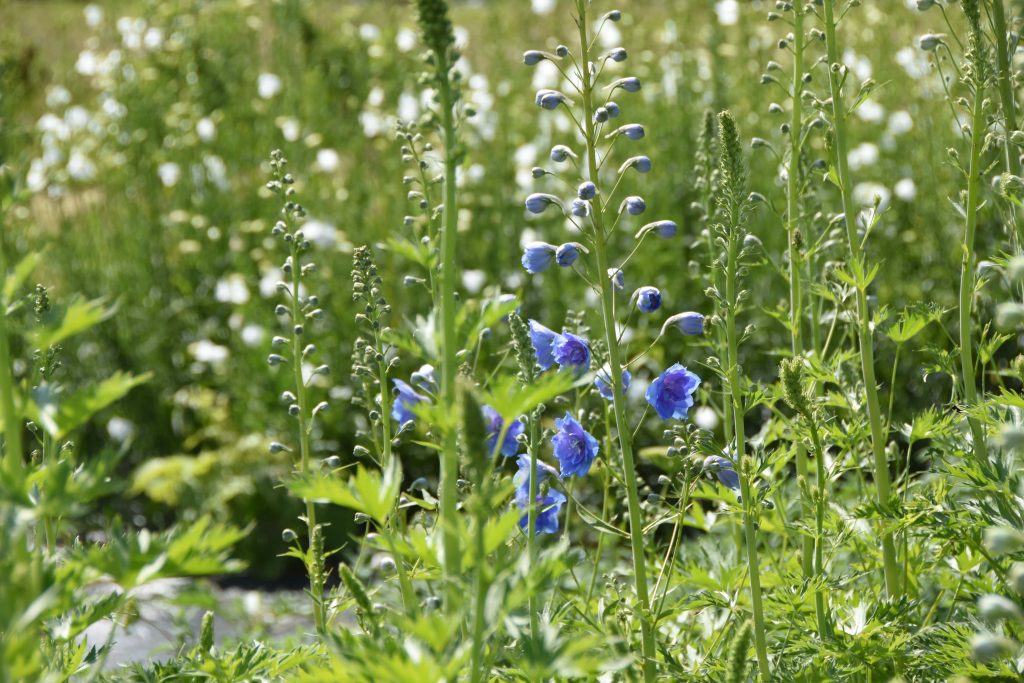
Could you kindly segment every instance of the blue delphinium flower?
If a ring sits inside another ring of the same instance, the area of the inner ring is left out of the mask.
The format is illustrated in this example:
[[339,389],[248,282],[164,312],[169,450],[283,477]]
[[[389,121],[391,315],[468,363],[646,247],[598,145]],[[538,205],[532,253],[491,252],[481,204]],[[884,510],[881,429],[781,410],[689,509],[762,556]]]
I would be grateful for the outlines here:
[[563,368],[571,368],[578,372],[584,372],[589,368],[591,355],[588,343],[585,339],[568,332],[564,332],[555,339],[553,347],[553,358]]
[[667,369],[652,382],[645,394],[647,401],[656,411],[661,419],[686,419],[689,410],[693,405],[693,396],[701,382],[700,378],[680,364],[676,363]]
[[546,55],[542,52],[537,50],[529,50],[523,53],[523,63],[529,66],[533,66],[546,59]]
[[425,391],[436,394],[438,391],[438,384],[434,367],[429,364],[424,364],[416,372],[412,373],[410,378],[413,384]]
[[630,215],[640,215],[645,211],[646,207],[645,200],[639,196],[629,196],[625,198],[620,206],[619,213],[621,213],[624,208]]
[[[613,400],[613,391],[612,387],[610,367],[606,364],[596,373],[595,382],[595,386],[600,396],[609,401]],[[631,383],[631,373],[623,368],[622,373],[623,391],[627,391]]]
[[646,313],[654,312],[660,308],[662,301],[662,296],[659,290],[652,286],[643,286],[636,290],[634,296],[639,310]]
[[721,456],[712,455],[705,458],[703,465],[704,469],[715,474],[721,483],[730,489],[737,491],[741,488],[738,476],[731,461]]
[[[483,405],[483,411],[487,428],[487,446],[489,454],[494,452],[498,437],[504,425],[504,421],[499,413],[489,405]],[[519,447],[518,437],[525,431],[525,424],[520,420],[515,420],[508,428],[500,450],[502,456],[511,457],[516,455]]]
[[548,370],[555,364],[554,351],[554,344],[561,335],[532,319],[528,321],[530,332],[531,341],[534,347],[537,361],[542,370]]
[[584,200],[576,198],[572,200],[570,211],[573,216],[580,217],[585,217],[590,215],[590,203]]
[[595,198],[597,191],[597,187],[592,181],[585,181],[578,186],[577,193],[578,198],[582,200],[589,200]]
[[[535,533],[539,535],[545,533],[557,533],[559,526],[558,515],[566,500],[565,495],[556,489],[548,488],[546,493],[541,490],[540,485],[544,480],[546,476],[558,476],[557,470],[538,460],[537,464],[538,474],[538,496],[536,501],[540,508],[535,519]],[[518,470],[513,480],[515,487],[515,501],[518,508],[524,511],[528,510],[530,497],[530,478],[531,466],[529,456],[522,455],[517,459]],[[528,531],[529,521],[529,515],[524,513],[519,522],[520,528],[524,531]]]
[[620,134],[634,141],[642,139],[645,135],[645,130],[643,126],[639,124],[627,124],[616,129],[615,133]]
[[548,171],[541,167],[533,167],[531,171],[532,176],[534,179],[538,179],[548,174]]
[[[641,83],[638,77],[624,77],[616,80],[607,86],[611,91],[620,88],[628,92],[633,93],[638,92],[641,88]],[[625,59],[625,52],[623,49],[623,59]],[[615,60],[619,62],[623,60]]]
[[608,113],[608,116],[613,119],[618,117],[620,115],[621,111],[620,107],[613,101],[608,101],[604,106],[604,107]]
[[569,267],[576,261],[579,255],[580,245],[576,243],[564,243],[558,247],[555,255],[555,259],[558,265],[562,267]]
[[549,206],[554,205],[561,207],[561,203],[558,198],[553,195],[542,193],[531,193],[525,201],[526,209],[532,213],[537,214],[543,213]]
[[594,119],[595,123],[603,123],[607,121],[610,117],[607,108],[602,106],[597,108],[594,113]]
[[560,163],[565,161],[570,158],[576,158],[575,154],[569,147],[559,144],[552,147],[550,154],[550,159],[555,162]]
[[552,438],[553,452],[559,462],[562,479],[575,475],[582,476],[588,472],[593,461],[597,457],[599,446],[598,441],[584,429],[580,423],[572,417],[570,413],[566,411],[565,418],[555,419],[556,432]]
[[652,167],[652,163],[649,157],[642,155],[627,158],[619,167],[618,172],[620,175],[630,168],[634,168],[640,173],[648,173]]
[[611,50],[607,53],[607,57],[613,61],[621,63],[627,59],[628,55],[627,51],[622,47],[618,47]]
[[605,14],[603,18],[611,21],[616,22],[620,21],[622,15],[620,10],[615,9],[610,11]]
[[663,334],[670,327],[675,327],[681,331],[684,335],[691,336],[695,336],[703,334],[704,328],[704,316],[699,313],[690,311],[673,315],[666,320],[662,329]]
[[429,401],[427,397],[423,396],[415,391],[412,386],[401,380],[397,379],[392,379],[393,383],[398,392],[393,401],[391,416],[400,426],[415,419],[415,415],[412,411],[412,407],[418,403]]
[[616,291],[620,291],[624,289],[625,282],[624,279],[624,274],[621,269],[610,268],[606,271],[608,276],[612,281],[613,287]]
[[569,100],[564,94],[558,91],[549,89],[540,89],[536,94],[535,101],[538,106],[547,110],[553,110],[563,103],[569,104]]
[[662,239],[669,239],[675,236],[678,230],[677,224],[673,221],[669,220],[662,220],[649,224],[657,233]]
[[524,252],[521,261],[523,266],[528,273],[533,274],[539,273],[547,269],[551,264],[555,257],[557,251],[557,247],[551,244],[539,241],[535,241],[529,243],[524,246]]

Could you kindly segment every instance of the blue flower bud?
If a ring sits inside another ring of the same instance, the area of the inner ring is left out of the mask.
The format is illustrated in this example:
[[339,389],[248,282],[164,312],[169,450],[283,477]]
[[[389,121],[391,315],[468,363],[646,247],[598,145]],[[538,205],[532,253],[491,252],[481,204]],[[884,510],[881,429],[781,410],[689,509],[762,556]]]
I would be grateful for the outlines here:
[[564,243],[558,247],[555,255],[555,259],[558,265],[562,267],[570,267],[577,259],[581,250],[586,251],[584,247],[577,243]]
[[648,233],[654,231],[663,239],[669,239],[675,236],[678,230],[677,225],[674,221],[668,220],[660,220],[645,225],[636,233],[635,238],[640,239]]
[[648,313],[654,312],[660,308],[662,301],[662,296],[659,290],[652,286],[643,286],[636,290],[632,297],[636,302],[638,309],[643,312]]
[[619,209],[620,214],[624,208],[631,215],[640,215],[646,210],[646,204],[642,197],[636,196],[628,196],[621,202]]
[[553,110],[563,103],[567,104],[571,104],[567,97],[559,91],[547,89],[540,89],[536,94],[535,101],[537,105],[546,110]]
[[703,468],[707,471],[715,474],[723,485],[730,489],[737,491],[741,488],[738,476],[731,461],[721,456],[711,455],[704,459]]
[[628,55],[626,50],[622,47],[617,47],[608,52],[607,57],[616,62],[622,62],[626,60]]
[[531,172],[534,179],[538,179],[546,175],[548,172],[544,169],[540,167],[533,167]]
[[590,215],[590,205],[587,201],[579,199],[573,199],[570,210],[573,216],[580,217],[585,217]]
[[523,63],[529,66],[533,66],[547,58],[543,52],[536,50],[530,50],[523,53]]
[[645,131],[642,125],[638,124],[627,124],[620,127],[612,133],[612,135],[619,134],[623,135],[629,139],[634,141],[642,139],[645,135]]
[[674,315],[667,319],[663,325],[661,334],[665,334],[669,327],[673,326],[679,329],[684,335],[691,336],[701,335],[704,330],[704,316],[699,313],[690,311]]
[[598,107],[594,113],[594,119],[595,123],[604,123],[609,119],[609,115],[608,110],[604,107]]
[[604,106],[608,113],[609,117],[613,119],[618,117],[621,112],[620,107],[613,101],[608,101]]
[[623,77],[614,81],[606,87],[614,93],[614,90],[620,88],[630,93],[638,92],[641,88],[641,83],[638,77]]
[[[606,364],[597,371],[595,378],[595,386],[599,394],[606,400],[610,401],[614,399],[611,378],[610,365]],[[622,387],[624,392],[628,389],[631,383],[631,373],[623,367],[622,372]]]
[[528,243],[524,247],[524,251],[521,262],[526,271],[530,274],[535,274],[546,270],[550,265],[555,256],[557,248],[554,245],[538,241]]
[[652,167],[652,163],[649,157],[642,155],[630,157],[621,164],[618,170],[620,175],[630,168],[634,168],[640,173],[648,173]]
[[563,58],[569,55],[570,51],[566,45],[561,44],[556,47],[555,54],[559,57]]
[[618,9],[607,12],[602,19],[613,21],[611,22],[616,22],[620,21],[621,17],[621,13]]
[[578,198],[582,200],[589,200],[595,198],[597,191],[597,187],[592,181],[585,181],[579,185],[577,193]]
[[555,145],[550,152],[550,157],[552,161],[560,163],[565,161],[569,158],[577,159],[577,155],[568,147],[564,145]]
[[541,193],[533,193],[527,197],[525,203],[526,209],[532,213],[537,214],[543,213],[550,205],[562,206],[558,198],[553,195]]
[[624,274],[621,269],[609,268],[607,272],[608,277],[612,280],[613,288],[617,291],[621,291],[624,287]]

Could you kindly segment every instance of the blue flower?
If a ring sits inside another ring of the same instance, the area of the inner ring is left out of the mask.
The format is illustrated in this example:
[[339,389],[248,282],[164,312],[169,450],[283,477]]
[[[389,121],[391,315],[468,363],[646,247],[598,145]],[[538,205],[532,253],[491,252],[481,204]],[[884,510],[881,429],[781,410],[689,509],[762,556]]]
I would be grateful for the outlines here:
[[704,316],[699,313],[690,311],[674,315],[667,319],[662,328],[662,335],[671,325],[680,330],[684,335],[691,336],[696,336],[702,334],[704,330]]
[[622,47],[618,47],[611,50],[607,53],[607,57],[616,62],[622,62],[626,60],[628,56],[627,51]]
[[618,22],[621,18],[621,11],[616,9],[617,10],[612,10],[606,13],[603,18],[609,20],[613,22]]
[[597,187],[592,181],[585,181],[579,185],[577,192],[578,198],[582,200],[589,200],[595,198],[597,191]]
[[554,205],[561,207],[561,202],[553,195],[541,193],[533,193],[526,198],[525,203],[526,209],[532,213],[537,214],[543,213],[549,206]]
[[[599,394],[606,400],[613,400],[613,392],[611,378],[610,367],[606,364],[596,373],[595,382],[595,386]],[[631,373],[623,368],[622,373],[623,391],[628,390],[631,382]]]
[[[641,88],[641,83],[638,77],[624,77],[614,81],[607,87],[613,91],[619,87],[627,92],[633,93],[638,92]],[[622,60],[615,60],[618,61],[623,61],[625,58],[625,50],[622,50]]]
[[554,345],[560,335],[532,319],[527,322],[529,323],[531,341],[534,347],[537,361],[542,370],[548,370],[555,364],[554,351]]
[[661,220],[650,224],[657,233],[660,238],[665,239],[669,239],[675,236],[678,230],[677,224],[673,221],[669,220]]
[[534,241],[525,245],[521,263],[528,273],[533,274],[539,273],[547,269],[551,264],[555,256],[557,248],[555,245],[539,241]]
[[648,403],[655,409],[661,419],[686,419],[689,410],[693,405],[693,395],[701,382],[700,378],[680,364],[676,363],[664,371],[660,376],[656,378],[648,388],[645,395]]
[[571,205],[570,211],[573,216],[580,217],[585,217],[590,215],[590,206],[589,202],[579,199],[573,199]]
[[415,415],[412,411],[412,407],[418,403],[428,401],[427,397],[421,395],[414,390],[410,385],[403,381],[398,379],[392,379],[393,383],[398,392],[393,402],[391,416],[400,426],[415,419]]
[[540,167],[533,167],[531,171],[532,176],[534,179],[538,179],[544,176],[548,173],[544,168]]
[[[535,522],[535,533],[539,535],[545,533],[557,533],[559,526],[558,515],[566,500],[565,495],[556,489],[548,488],[546,493],[541,490],[540,485],[548,475],[557,476],[557,471],[553,468],[538,460],[537,464],[538,474],[538,494],[536,502],[540,507]],[[517,460],[518,470],[513,480],[515,487],[515,503],[519,509],[526,511],[529,507],[530,495],[530,476],[531,468],[529,456],[522,455]],[[528,531],[529,521],[529,515],[524,513],[519,522],[520,528],[524,531]]]
[[612,280],[613,288],[617,291],[621,291],[624,287],[624,275],[621,269],[609,268],[607,272],[608,277]]
[[555,52],[558,57],[564,58],[570,54],[569,48],[565,45],[559,44],[556,48]]
[[543,52],[536,50],[529,50],[523,53],[523,63],[529,66],[533,66],[547,58]]
[[547,110],[553,110],[563,103],[569,103],[568,98],[562,93],[558,91],[549,89],[540,89],[536,94],[535,101],[538,106]]
[[566,331],[555,339],[553,347],[553,358],[563,368],[569,367],[579,372],[584,372],[589,368],[591,353],[586,340]]
[[551,149],[550,156],[551,160],[558,163],[566,161],[570,157],[574,159],[576,158],[576,154],[568,147],[564,145],[556,145]]
[[652,286],[643,286],[636,290],[634,294],[639,310],[646,313],[650,313],[655,311],[661,306],[662,300],[662,296],[659,290]]
[[621,111],[619,106],[613,101],[609,101],[603,106],[607,111],[610,118],[616,118],[620,115]]
[[580,245],[576,243],[564,243],[557,248],[555,259],[558,265],[562,267],[570,267],[578,258]]
[[595,123],[602,123],[606,122],[609,118],[609,114],[608,109],[602,106],[597,108],[594,113],[594,119]]
[[623,201],[620,206],[619,210],[620,214],[624,208],[630,215],[640,215],[645,211],[646,207],[645,200],[639,196],[628,196]]
[[[483,411],[487,426],[487,446],[489,454],[494,452],[497,443],[497,439],[504,425],[504,421],[498,412],[488,405],[483,405]],[[518,438],[525,430],[525,426],[521,420],[517,420],[509,426],[500,450],[502,456],[511,457],[516,455],[519,447]]]
[[598,453],[599,445],[597,440],[583,428],[581,424],[567,411],[564,418],[555,420],[556,432],[552,438],[552,443],[554,454],[560,465],[562,479],[575,475],[580,476],[586,475]]
[[438,385],[434,367],[429,364],[424,364],[416,372],[412,373],[410,378],[413,384],[427,392],[438,393]]
[[704,469],[715,474],[721,483],[730,489],[737,491],[741,488],[738,476],[731,461],[721,456],[712,455],[705,458],[703,465]]
[[618,172],[620,175],[630,168],[634,168],[640,173],[648,173],[652,167],[652,163],[649,157],[642,155],[627,158],[619,167]]
[[627,124],[616,129],[615,133],[623,135],[629,139],[634,141],[642,139],[645,135],[645,131],[642,125],[638,124]]

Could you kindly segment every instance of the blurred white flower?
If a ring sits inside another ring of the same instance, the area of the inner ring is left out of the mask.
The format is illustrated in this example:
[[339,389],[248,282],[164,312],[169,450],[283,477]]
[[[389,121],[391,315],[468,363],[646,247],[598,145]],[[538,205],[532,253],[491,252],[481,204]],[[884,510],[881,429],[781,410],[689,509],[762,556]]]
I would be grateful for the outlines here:
[[246,283],[246,279],[239,273],[233,273],[217,282],[214,293],[215,299],[219,302],[237,305],[242,305],[248,302],[250,298],[250,294]]
[[189,344],[188,349],[189,353],[199,362],[214,365],[224,363],[230,356],[230,352],[228,348],[217,344],[209,340],[204,339]]
[[364,41],[371,42],[378,40],[380,37],[380,28],[373,24],[365,23],[359,26],[359,35]]
[[181,171],[179,165],[173,162],[164,162],[159,165],[157,170],[162,184],[166,187],[172,187],[176,185],[180,179]]
[[72,98],[70,91],[62,85],[59,84],[48,87],[46,95],[46,103],[49,108],[56,109],[65,106],[71,102]]
[[914,124],[912,116],[906,110],[901,110],[892,113],[888,120],[887,131],[893,135],[900,135],[908,132],[912,129]]
[[299,121],[292,117],[280,117],[276,122],[281,131],[284,139],[290,142],[295,142],[299,137],[301,133],[301,125]]
[[417,37],[415,32],[407,28],[402,28],[396,35],[396,44],[400,52],[408,52],[415,48],[417,41]]
[[718,416],[715,410],[708,406],[699,406],[694,413],[694,423],[700,428],[706,430],[713,430],[717,428],[719,421]]
[[308,240],[320,247],[327,248],[335,246],[337,242],[337,230],[335,226],[326,222],[316,219],[307,219],[302,226],[302,230]]
[[143,43],[146,48],[150,50],[157,50],[163,45],[164,37],[163,30],[158,27],[150,27],[145,32],[143,39]]
[[93,51],[87,49],[80,52],[74,68],[80,74],[86,76],[92,76],[96,74],[98,69],[98,59]]
[[532,11],[536,14],[541,15],[546,15],[551,13],[556,7],[556,0],[531,0]]
[[89,27],[94,28],[100,24],[103,18],[103,12],[101,8],[94,4],[88,4],[83,11],[86,23]]
[[72,179],[77,181],[84,182],[94,179],[96,172],[96,166],[81,150],[75,149],[72,151],[67,164],[67,172]]
[[879,147],[873,143],[864,142],[850,150],[848,154],[848,161],[849,165],[852,170],[858,170],[864,167],[873,165],[879,161]]
[[337,170],[340,164],[340,158],[338,152],[331,148],[324,148],[317,151],[316,162],[320,169],[327,173],[331,173]]
[[279,76],[272,73],[263,72],[258,76],[258,93],[261,98],[266,99],[270,99],[277,95],[282,90],[282,82]]
[[109,436],[115,441],[119,443],[123,443],[129,440],[135,434],[135,425],[130,420],[120,417],[115,416],[108,421],[106,428]]
[[266,330],[261,326],[253,324],[249,324],[244,326],[240,332],[240,336],[244,344],[252,348],[260,346],[266,337]]
[[856,110],[856,114],[862,120],[871,123],[879,123],[885,118],[885,109],[876,101],[872,99],[866,99]]
[[860,206],[874,206],[877,197],[879,203],[878,210],[883,211],[888,207],[891,199],[891,191],[885,186],[881,184],[873,182],[863,182],[856,185],[852,193],[852,197],[855,203]]
[[738,23],[740,9],[738,0],[719,0],[714,7],[719,23],[725,26],[731,26]]
[[906,177],[899,180],[894,187],[894,194],[900,199],[907,202],[911,202],[916,198],[917,190],[916,185],[913,179],[909,177]]
[[462,282],[463,286],[469,293],[474,294],[478,293],[485,283],[487,277],[485,272],[481,270],[464,270],[462,276]]
[[212,119],[208,117],[202,117],[196,124],[196,132],[201,141],[208,142],[212,141],[216,136],[216,126]]

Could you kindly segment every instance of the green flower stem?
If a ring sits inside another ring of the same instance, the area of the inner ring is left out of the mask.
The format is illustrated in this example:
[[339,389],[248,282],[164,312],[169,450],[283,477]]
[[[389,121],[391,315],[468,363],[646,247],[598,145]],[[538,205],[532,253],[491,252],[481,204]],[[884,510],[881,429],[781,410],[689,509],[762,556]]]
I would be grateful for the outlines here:
[[[4,453],[3,462],[8,472],[19,472],[22,464],[21,418],[16,412],[15,404],[14,381],[12,371],[12,361],[9,344],[6,312],[9,303],[0,294],[0,411],[3,417]],[[7,263],[2,241],[0,239],[0,279],[7,276]]]
[[[529,568],[532,570],[536,563],[538,547],[536,535],[536,525],[538,513],[536,502],[539,492],[537,452],[540,446],[537,422],[539,417],[536,412],[529,418],[529,447],[530,469],[527,535],[528,557]],[[540,634],[540,598],[536,590],[530,590],[528,604],[530,619],[531,636],[535,642],[539,642]],[[531,571],[527,576],[533,576]]]
[[[804,13],[802,3],[794,4],[793,39],[790,43],[794,53],[793,64],[790,135],[790,156],[787,173],[787,204],[786,225],[788,234],[790,301],[789,321],[792,335],[792,351],[794,358],[803,355],[804,347],[802,330],[803,322],[803,309],[802,286],[803,263],[799,244],[800,236],[800,160],[802,144],[802,100],[804,65]],[[813,573],[813,559],[814,539],[807,535],[802,538],[801,562],[804,578],[810,578]],[[807,481],[809,470],[806,449],[799,441],[796,445],[796,466],[799,481]],[[802,518],[810,517],[811,501],[802,496]]]
[[[655,636],[651,618],[643,540],[643,529],[632,444],[632,434],[625,413],[625,401],[622,388],[622,371],[619,346],[616,337],[613,282],[607,275],[608,266],[607,243],[609,236],[605,231],[603,202],[600,193],[593,199],[594,251],[598,279],[601,283],[602,326],[608,350],[615,422],[622,457],[623,483],[626,489],[632,555],[634,567],[634,583],[637,595],[642,642],[643,674],[646,683],[654,682],[656,674],[656,659]],[[581,77],[585,132],[587,144],[587,164],[590,180],[599,185],[599,170],[596,151],[597,138],[594,127],[594,103],[593,82],[589,70],[591,45],[588,36],[587,3],[583,0],[576,0],[581,54],[580,73]]]
[[[1007,29],[1003,0],[990,0],[990,15],[993,31],[993,41],[996,46],[997,70],[997,82],[1007,134],[1017,130],[1015,103],[1011,78],[1011,71]],[[1006,152],[1007,170],[1011,172],[1016,172],[1012,158],[1010,145],[1007,140]]]
[[[311,446],[310,440],[311,414],[306,385],[302,373],[303,344],[300,335],[291,331],[293,380],[296,388],[296,402],[299,408],[297,417],[299,430],[300,456],[300,472],[304,476],[310,472]],[[293,325],[304,319],[300,300],[300,294],[302,274],[302,264],[298,241],[293,239],[290,243],[290,249],[292,268],[290,309]],[[317,633],[323,636],[326,632],[326,606],[324,598],[324,578],[319,570],[309,572],[310,584],[310,594],[313,601],[314,622]],[[323,567],[323,557],[312,556],[319,553],[312,540],[317,524],[315,506],[311,499],[305,499],[306,521],[310,539],[309,550],[311,557],[307,559],[307,568]]]
[[[972,314],[975,284],[975,239],[981,196],[982,153],[986,129],[984,109],[984,89],[981,83],[975,83],[971,115],[971,143],[970,164],[968,169],[965,231],[962,255],[959,298],[959,339],[961,370],[965,400],[969,408],[976,406],[978,400],[973,353],[973,337]],[[983,461],[987,459],[987,449],[984,429],[974,417],[968,417],[968,423],[971,431],[975,458]]]
[[[863,252],[856,224],[857,212],[851,194],[852,185],[848,164],[848,148],[846,134],[846,120],[847,112],[842,92],[834,11],[835,0],[824,0],[825,29],[835,140],[835,164],[842,198],[850,261],[855,264],[862,264]],[[875,375],[870,315],[865,288],[857,286],[857,295],[859,347],[874,459],[874,476],[876,487],[876,500],[879,506],[886,507],[890,497],[890,477],[885,449],[885,440]],[[886,591],[889,597],[899,597],[901,593],[895,547],[892,532],[884,531],[881,538]]]
[[743,503],[744,540],[748,565],[754,623],[755,648],[757,653],[759,674],[762,681],[769,681],[770,672],[767,654],[766,633],[753,514],[754,510],[750,468],[752,461],[746,454],[743,397],[743,390],[740,384],[738,358],[738,336],[736,322],[736,311],[739,301],[737,284],[740,241],[733,225],[730,231],[726,269],[726,315],[727,363],[726,368],[734,418],[735,451],[734,456],[737,460]]
[[[449,56],[445,54],[434,54],[437,61],[437,85],[445,155],[444,168],[444,194],[440,299],[441,319],[442,373],[441,393],[442,403],[452,409],[457,405],[456,388],[458,343],[456,337],[456,298],[455,285],[457,272],[456,249],[458,218],[456,195],[457,142],[454,107],[455,101],[449,77]],[[440,462],[440,516],[445,574],[451,588],[459,573],[461,554],[459,536],[456,523],[457,511],[457,486],[459,459],[456,427],[454,421],[445,427]]]

